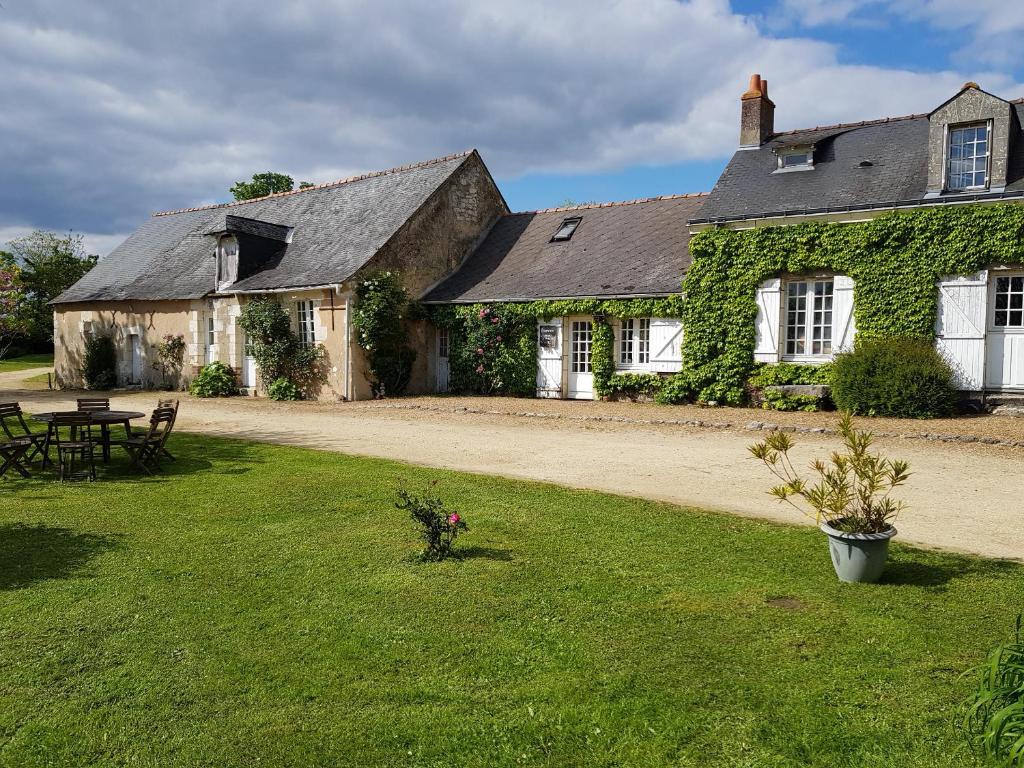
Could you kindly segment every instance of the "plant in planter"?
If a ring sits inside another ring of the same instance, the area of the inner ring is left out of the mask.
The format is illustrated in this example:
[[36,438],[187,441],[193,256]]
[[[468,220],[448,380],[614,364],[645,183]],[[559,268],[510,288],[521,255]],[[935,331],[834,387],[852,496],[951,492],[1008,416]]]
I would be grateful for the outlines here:
[[399,500],[395,505],[398,509],[407,510],[413,519],[421,527],[421,537],[426,545],[422,555],[423,560],[441,561],[452,555],[452,546],[457,535],[461,532],[468,530],[468,526],[458,513],[445,508],[443,501],[432,492],[436,485],[435,481],[430,483],[426,491],[421,495],[412,494],[403,488],[398,491]]
[[886,458],[870,451],[873,441],[871,432],[855,430],[851,414],[845,412],[839,424],[839,433],[843,440],[845,452],[834,452],[828,462],[817,460],[810,465],[817,478],[814,482],[805,481],[794,468],[789,453],[795,443],[787,433],[775,432],[749,448],[753,456],[762,461],[782,483],[770,489],[770,494],[814,518],[822,531],[828,535],[833,564],[840,581],[873,582],[880,578],[887,558],[889,540],[897,533],[892,523],[904,508],[904,503],[891,498],[890,493],[907,481],[909,465],[903,461]]

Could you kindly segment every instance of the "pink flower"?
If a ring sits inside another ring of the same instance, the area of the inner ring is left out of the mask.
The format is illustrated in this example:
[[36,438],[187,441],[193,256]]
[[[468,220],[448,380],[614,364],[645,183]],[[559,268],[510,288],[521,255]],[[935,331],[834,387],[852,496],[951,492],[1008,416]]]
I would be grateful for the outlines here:
[[479,312],[479,316],[480,318],[484,318],[487,314],[487,310],[482,308]]
[[497,335],[496,337],[496,341],[499,342],[503,341],[502,340],[502,336],[501,335]]
[[448,522],[453,525],[457,524],[461,520],[460,516],[456,513],[452,513],[448,518]]
[[492,318],[492,323],[495,324],[499,323],[499,318],[495,316],[495,317]]
[[478,374],[483,374],[485,369],[483,365],[478,365],[476,369],[475,369]]
[[477,348],[476,352],[477,352],[478,355],[483,355],[484,353],[484,349],[482,348]]

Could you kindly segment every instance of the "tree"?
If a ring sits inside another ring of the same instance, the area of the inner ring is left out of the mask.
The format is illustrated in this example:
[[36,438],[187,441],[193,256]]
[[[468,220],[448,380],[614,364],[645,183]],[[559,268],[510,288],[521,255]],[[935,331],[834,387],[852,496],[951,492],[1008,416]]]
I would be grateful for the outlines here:
[[36,230],[30,234],[9,242],[10,254],[16,263],[21,264],[21,278],[28,296],[32,323],[28,335],[33,342],[52,342],[53,322],[53,312],[48,303],[83,277],[98,262],[98,256],[86,253],[81,235],[68,234],[64,236],[51,232]]
[[[294,187],[294,179],[289,175],[268,171],[268,172],[253,174],[251,181],[238,181],[231,187],[230,191],[235,200],[248,200],[263,197],[268,195],[292,191]],[[311,182],[300,182],[300,189],[312,186]]]
[[0,251],[0,359],[2,359],[15,341],[27,335],[31,327],[31,316],[27,293],[22,281],[20,269],[8,255]]

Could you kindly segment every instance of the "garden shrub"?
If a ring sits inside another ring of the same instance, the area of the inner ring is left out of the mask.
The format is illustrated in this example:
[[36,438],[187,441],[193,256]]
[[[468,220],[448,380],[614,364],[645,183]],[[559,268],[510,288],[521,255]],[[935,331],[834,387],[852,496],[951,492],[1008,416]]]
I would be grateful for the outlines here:
[[233,372],[228,366],[220,362],[212,362],[203,367],[198,374],[192,381],[189,387],[189,392],[194,396],[207,398],[212,397],[223,397],[237,394],[237,389]]
[[831,385],[832,364],[812,365],[803,365],[783,362],[775,364],[757,364],[747,382],[746,387],[750,404],[766,409],[781,411],[804,411],[811,412],[820,410],[828,401],[809,394],[788,394],[768,388],[775,386],[798,385]]
[[271,383],[267,391],[267,395],[271,400],[280,401],[292,401],[301,399],[301,392],[298,386],[288,379],[284,377],[280,377]]
[[928,340],[909,338],[862,340],[853,351],[839,354],[833,363],[832,396],[838,408],[857,414],[909,418],[932,418],[951,414],[955,410],[957,399],[952,368]]
[[264,390],[269,393],[271,387],[282,378],[290,382],[300,392],[300,398],[313,396],[326,377],[324,362],[326,353],[322,344],[304,347],[291,327],[291,320],[286,310],[274,299],[261,297],[248,302],[242,309],[237,323],[245,331],[247,346],[256,363]]
[[459,533],[468,530],[468,526],[457,512],[447,510],[443,502],[434,492],[437,481],[433,481],[422,495],[415,495],[402,488],[398,492],[399,501],[394,505],[399,509],[408,511],[413,520],[420,526],[422,539],[425,543],[425,548],[422,554],[424,560],[442,561],[452,554],[452,546]]
[[375,397],[402,396],[409,384],[416,352],[408,343],[406,322],[414,312],[415,308],[396,273],[383,272],[364,279],[356,288],[353,321],[359,345],[364,350],[371,379],[371,386]]
[[117,378],[116,374],[117,360],[116,350],[113,339],[107,335],[92,335],[86,338],[85,349],[84,376],[87,389],[94,390],[107,390],[115,386]]
[[694,399],[694,391],[690,378],[684,373],[680,372],[672,375],[665,380],[657,393],[655,398],[657,403],[665,405],[672,405],[690,402]]
[[607,389],[610,395],[625,395],[629,397],[642,397],[653,398],[660,393],[667,379],[656,373],[623,372],[612,375],[608,382]]

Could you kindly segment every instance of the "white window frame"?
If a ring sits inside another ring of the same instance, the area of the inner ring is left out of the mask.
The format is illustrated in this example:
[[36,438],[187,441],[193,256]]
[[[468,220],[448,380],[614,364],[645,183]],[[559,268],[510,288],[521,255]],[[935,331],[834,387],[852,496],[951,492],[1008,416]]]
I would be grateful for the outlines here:
[[[997,333],[1019,334],[1024,333],[1024,310],[1019,310],[1010,306],[1013,296],[1022,294],[1022,292],[1013,289],[1013,280],[1024,281],[1024,272],[1018,271],[1009,271],[1005,272],[999,271],[992,274],[989,302],[989,308],[987,321],[989,331]],[[1021,325],[1009,325],[1010,313],[1022,312]],[[999,312],[1007,312],[1007,325],[996,325],[996,317]],[[1002,293],[1006,293],[1008,297],[1007,302],[1007,308],[1001,309],[997,306],[999,297]],[[1010,280],[1009,292],[998,291],[1000,279]]]
[[316,344],[315,321],[315,306],[313,300],[298,300],[296,303],[296,311],[297,333],[300,345],[304,349],[308,349],[312,347]]
[[207,318],[206,339],[208,348],[216,346],[216,325],[215,318],[211,313]]
[[592,363],[593,321],[588,320],[573,320],[570,327],[570,372],[576,374],[589,374],[593,372]]
[[[780,316],[782,333],[781,356],[783,361],[795,361],[818,362],[831,360],[835,353],[835,291],[834,278],[830,276],[787,280],[783,284]],[[791,291],[799,286],[804,287],[802,308],[791,309]],[[791,338],[794,329],[803,329],[803,339]],[[816,328],[822,328],[821,338],[815,339]],[[803,350],[795,349],[798,343],[803,343]],[[819,350],[815,351],[814,344],[820,344]],[[829,329],[826,340],[824,328]],[[795,350],[790,352],[791,340]]]
[[[947,125],[944,138],[944,160],[943,169],[944,189],[948,192],[958,193],[984,191],[990,188],[992,148],[992,120]],[[986,141],[985,168],[983,184],[963,187],[954,187],[951,182],[952,142],[954,132],[970,128],[979,128],[984,126],[986,133]]]
[[651,360],[651,318],[628,318],[621,320],[619,325],[618,352],[616,359],[616,368],[623,370],[636,369],[649,369]]
[[[813,159],[813,147],[793,150],[779,150],[777,154],[777,168],[774,173],[785,173],[789,172],[813,170],[814,166]],[[803,161],[789,165],[785,165],[785,158],[800,157]]]
[[449,329],[446,327],[438,327],[438,344],[437,349],[439,358],[445,359],[449,357],[450,347]]

